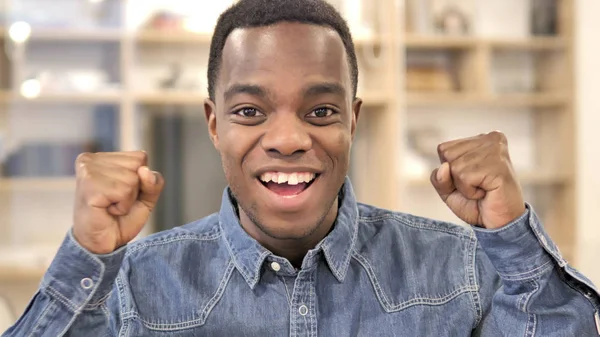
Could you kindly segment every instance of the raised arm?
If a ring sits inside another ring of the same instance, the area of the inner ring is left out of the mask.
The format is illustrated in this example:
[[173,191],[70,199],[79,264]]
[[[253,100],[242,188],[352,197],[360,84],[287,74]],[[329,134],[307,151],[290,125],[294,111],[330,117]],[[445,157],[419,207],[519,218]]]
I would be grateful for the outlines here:
[[479,273],[480,299],[474,303],[479,324],[474,334],[478,336],[560,336],[579,337],[600,335],[600,299],[597,291],[590,282],[568,265],[542,227],[531,207],[524,202],[522,191],[510,159],[506,137],[498,131],[439,144],[438,151],[442,165],[432,173],[431,182],[442,199],[457,216],[467,223],[472,225],[479,240],[480,248],[476,257]]
[[30,336],[94,336],[117,335],[120,325],[118,291],[115,282],[124,259],[127,244],[140,233],[158,199],[165,182],[159,173],[149,171],[147,165],[147,155],[143,152],[119,152],[115,153],[86,153],[79,156],[76,162],[77,182],[74,210],[74,223],[42,281],[40,287],[19,320],[1,336],[5,337]]

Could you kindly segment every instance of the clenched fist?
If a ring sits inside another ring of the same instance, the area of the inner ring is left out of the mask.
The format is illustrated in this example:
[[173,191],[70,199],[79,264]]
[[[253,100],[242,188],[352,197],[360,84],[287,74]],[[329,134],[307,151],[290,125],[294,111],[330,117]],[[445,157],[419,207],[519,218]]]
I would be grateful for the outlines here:
[[158,200],[164,185],[164,180],[159,173],[150,171],[147,166],[147,156],[144,151],[128,152],[86,153],[79,155],[75,163],[77,180],[74,214],[73,234],[76,240],[85,248],[94,254],[108,254],[126,244],[138,235],[149,218],[151,212]]
[[507,139],[502,133],[496,131],[470,138],[456,140],[440,144],[438,150],[441,166],[432,172],[431,182],[442,199],[455,215],[467,223],[476,226],[482,226],[488,229],[494,229],[502,227],[516,219],[526,211],[522,191],[511,163],[508,150]]

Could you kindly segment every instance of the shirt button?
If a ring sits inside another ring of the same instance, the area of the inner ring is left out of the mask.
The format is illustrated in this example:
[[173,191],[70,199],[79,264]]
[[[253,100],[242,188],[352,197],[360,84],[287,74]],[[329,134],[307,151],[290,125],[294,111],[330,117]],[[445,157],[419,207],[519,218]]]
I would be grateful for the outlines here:
[[304,316],[308,313],[308,309],[306,305],[303,305],[299,307],[299,311],[300,315]]
[[80,281],[80,283],[81,287],[87,290],[93,287],[93,280],[89,278],[85,278]]
[[276,272],[280,271],[281,267],[279,263],[275,262],[272,262],[271,265],[272,270]]

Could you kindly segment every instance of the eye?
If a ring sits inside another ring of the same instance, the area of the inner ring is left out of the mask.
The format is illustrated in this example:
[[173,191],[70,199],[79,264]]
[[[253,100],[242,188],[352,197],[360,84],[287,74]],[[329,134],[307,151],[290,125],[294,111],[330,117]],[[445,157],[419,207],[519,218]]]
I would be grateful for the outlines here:
[[307,115],[307,117],[310,117],[315,118],[313,117],[321,118],[328,117],[334,114],[335,112],[334,110],[330,108],[323,107],[321,108],[317,108]]
[[263,114],[256,109],[255,108],[247,107],[246,108],[242,108],[238,110],[235,111],[235,114],[244,117],[249,117],[247,118],[253,117],[257,117],[265,115]]

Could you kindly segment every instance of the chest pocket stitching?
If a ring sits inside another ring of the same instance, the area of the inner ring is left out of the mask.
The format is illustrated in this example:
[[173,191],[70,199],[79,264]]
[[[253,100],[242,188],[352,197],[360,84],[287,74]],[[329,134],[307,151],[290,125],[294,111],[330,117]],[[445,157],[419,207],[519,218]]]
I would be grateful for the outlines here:
[[427,305],[440,305],[448,302],[464,293],[477,291],[476,287],[472,285],[468,285],[462,286],[445,295],[434,298],[426,297],[417,297],[400,303],[396,305],[392,305],[383,291],[379,282],[375,275],[372,267],[366,258],[359,254],[358,252],[354,251],[353,257],[357,260],[366,271],[375,290],[378,299],[386,312],[393,312],[402,310],[409,307],[422,304]]
[[155,323],[145,320],[139,316],[137,312],[132,312],[128,313],[127,318],[136,318],[143,323],[144,326],[152,330],[163,331],[168,331],[179,330],[198,326],[202,326],[205,322],[207,317],[216,304],[221,298],[234,270],[234,265],[232,260],[230,260],[218,287],[215,293],[202,310],[199,318],[185,322],[173,323]]

